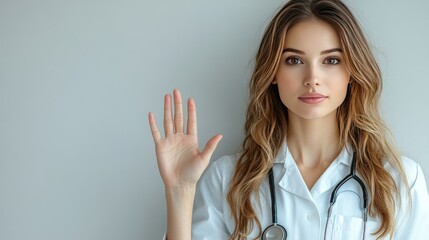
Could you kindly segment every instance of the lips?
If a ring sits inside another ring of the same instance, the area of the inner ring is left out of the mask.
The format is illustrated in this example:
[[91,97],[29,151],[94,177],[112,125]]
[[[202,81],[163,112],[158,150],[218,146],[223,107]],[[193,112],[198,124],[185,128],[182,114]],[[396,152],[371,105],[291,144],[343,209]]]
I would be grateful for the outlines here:
[[308,93],[303,95],[299,97],[298,98],[298,99],[305,103],[310,104],[316,104],[321,102],[327,99],[328,97],[322,94],[316,93]]

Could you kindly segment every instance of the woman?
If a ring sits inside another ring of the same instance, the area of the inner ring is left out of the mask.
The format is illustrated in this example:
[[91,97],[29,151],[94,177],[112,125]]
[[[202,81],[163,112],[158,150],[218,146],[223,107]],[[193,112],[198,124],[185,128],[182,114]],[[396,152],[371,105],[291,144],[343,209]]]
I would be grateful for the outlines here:
[[[165,95],[164,129],[166,138],[162,139],[153,115],[149,112],[149,121],[156,147],[158,166],[165,185],[168,217],[167,230],[168,239],[191,239],[191,230],[193,239],[260,239],[273,239],[269,235],[286,235],[290,239],[423,239],[429,236],[428,228],[423,226],[429,222],[429,198],[421,168],[412,160],[400,157],[380,116],[378,107],[382,81],[379,68],[353,15],[342,2],[334,0],[291,0],[275,16],[267,28],[256,56],[255,66],[250,84],[250,99],[247,111],[243,148],[240,154],[221,158],[210,165],[201,181],[196,195],[196,185],[221,137],[217,135],[210,139],[202,153],[198,149],[195,102],[188,99],[188,120],[186,133],[184,132],[181,96],[178,90],[174,90],[174,118],[172,114],[172,101],[170,95]],[[334,190],[344,177],[355,172],[352,179]],[[267,230],[274,221],[283,227]]]

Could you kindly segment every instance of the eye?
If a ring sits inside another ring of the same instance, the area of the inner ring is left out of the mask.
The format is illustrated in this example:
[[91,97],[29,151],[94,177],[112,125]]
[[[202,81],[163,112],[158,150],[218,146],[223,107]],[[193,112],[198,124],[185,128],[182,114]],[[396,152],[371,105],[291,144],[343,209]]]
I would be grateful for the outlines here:
[[329,58],[325,59],[323,63],[325,64],[336,65],[340,63],[340,59],[336,58]]
[[299,58],[295,57],[288,57],[286,60],[286,64],[291,65],[303,64],[303,63]]

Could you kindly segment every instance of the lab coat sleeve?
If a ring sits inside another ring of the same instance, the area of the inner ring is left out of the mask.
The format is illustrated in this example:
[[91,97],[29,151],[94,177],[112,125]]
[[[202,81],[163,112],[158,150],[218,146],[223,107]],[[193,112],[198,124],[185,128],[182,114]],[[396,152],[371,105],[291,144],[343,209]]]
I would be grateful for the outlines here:
[[419,240],[428,239],[429,233],[429,229],[428,225],[429,221],[429,198],[428,191],[424,175],[421,168],[418,164],[413,165],[415,177],[410,179],[411,209],[409,209],[407,205],[405,208],[410,210],[404,212],[405,220],[402,225],[398,230],[395,239],[408,239]]
[[213,162],[207,169],[198,184],[194,204],[192,227],[192,239],[205,240],[216,240],[229,239],[230,235],[224,219],[224,213],[223,204],[226,198],[225,194],[227,185],[225,175],[225,169],[230,161],[229,157],[224,157]]

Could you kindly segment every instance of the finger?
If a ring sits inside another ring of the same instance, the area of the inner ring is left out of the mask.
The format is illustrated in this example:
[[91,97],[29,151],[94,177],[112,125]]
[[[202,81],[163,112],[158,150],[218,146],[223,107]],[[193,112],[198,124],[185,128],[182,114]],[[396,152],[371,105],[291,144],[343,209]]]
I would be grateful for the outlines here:
[[154,117],[153,113],[150,112],[148,116],[149,118],[149,123],[151,130],[152,135],[155,143],[159,142],[162,138],[156,123],[155,117]]
[[202,153],[201,154],[203,159],[210,159],[219,142],[222,138],[224,136],[220,135],[215,135],[217,136],[212,137],[207,143]]
[[197,136],[197,121],[196,108],[195,101],[191,98],[189,98],[188,101],[188,111],[187,130],[187,134]]
[[181,95],[179,90],[177,89],[176,88],[173,92],[174,98],[174,128],[176,133],[183,133],[183,119],[182,100]]
[[166,137],[171,134],[173,134],[173,128],[172,115],[171,96],[168,94],[166,94],[164,100],[164,125],[165,137]]

